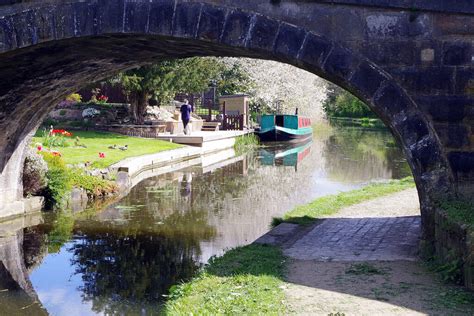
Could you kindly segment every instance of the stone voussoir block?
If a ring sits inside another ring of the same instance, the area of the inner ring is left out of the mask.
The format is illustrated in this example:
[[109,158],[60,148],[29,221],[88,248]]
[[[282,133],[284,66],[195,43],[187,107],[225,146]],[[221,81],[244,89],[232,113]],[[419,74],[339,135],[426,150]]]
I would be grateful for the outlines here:
[[124,22],[125,24],[123,28],[125,33],[148,33],[149,23],[150,4],[145,2],[125,2],[125,13]]
[[97,22],[97,34],[115,33],[124,32],[125,30],[124,16],[125,10],[125,1],[110,1],[99,1],[95,7],[96,10],[95,15]]
[[[87,36],[94,35],[98,34],[97,11],[97,4],[91,3],[86,3],[81,2],[73,4],[72,20],[64,26],[64,34],[70,34],[71,31],[74,36]],[[61,12],[57,12],[56,15],[61,14]],[[68,28],[72,25],[72,29]]]
[[2,17],[4,18],[0,18],[0,51],[7,51],[11,49],[16,46],[16,40],[14,36],[14,32],[13,25],[11,17]]
[[356,70],[359,65],[359,59],[353,53],[342,47],[335,45],[324,62],[323,67],[324,70],[329,77],[334,79],[336,82],[341,81],[346,81]]
[[389,83],[381,86],[375,94],[373,101],[377,107],[384,111],[387,117],[392,118],[396,115],[402,112],[406,112],[412,107],[412,103],[403,90],[397,85],[393,83]]
[[150,7],[148,27],[148,32],[154,34],[167,36],[171,35],[173,23],[174,5],[171,1],[161,1],[155,2],[155,1],[150,3]]
[[248,13],[244,12],[240,10],[233,10],[228,13],[222,34],[221,38],[221,42],[228,45],[233,46],[245,46],[245,44],[248,39],[249,29],[251,26],[252,19],[252,15]]
[[197,33],[197,37],[203,40],[217,42],[220,38],[224,28],[227,11],[221,8],[216,7],[204,4],[201,10],[201,14],[198,32]]
[[275,43],[274,49],[274,53],[285,58],[296,58],[302,47],[304,43],[307,32],[304,30],[295,26],[284,23],[280,25],[278,36]]
[[199,26],[202,7],[203,5],[200,3],[178,3],[175,9],[172,34],[176,36],[187,38],[193,38],[197,36]]
[[368,99],[371,99],[383,83],[392,79],[380,68],[379,68],[374,64],[366,62],[362,62],[358,67],[348,81],[355,87]]
[[34,20],[35,18],[35,14],[34,10],[30,9],[16,14],[11,18],[13,18],[12,22],[16,41],[16,47],[20,48],[36,44],[38,43],[38,38],[36,32]]
[[276,41],[279,31],[280,24],[279,22],[260,15],[256,15],[255,19],[247,45],[249,48],[265,50],[266,51],[272,51]]
[[427,135],[424,138],[410,146],[410,151],[413,158],[416,163],[416,167],[422,175],[428,172],[439,169],[439,162],[434,154],[439,154],[438,151],[435,140],[431,136]]
[[304,44],[302,48],[297,56],[299,62],[312,67],[317,66],[315,67],[321,68],[325,60],[331,51],[333,47],[333,43],[322,37],[313,33],[308,33]]

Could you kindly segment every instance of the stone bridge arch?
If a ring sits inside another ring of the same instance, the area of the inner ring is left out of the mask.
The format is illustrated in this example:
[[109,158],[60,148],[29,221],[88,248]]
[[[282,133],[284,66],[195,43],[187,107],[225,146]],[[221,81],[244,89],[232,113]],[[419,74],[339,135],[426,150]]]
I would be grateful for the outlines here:
[[[245,0],[238,4],[232,1],[130,0],[76,0],[66,1],[53,0],[49,1],[33,1],[0,7],[0,184],[0,211],[5,214],[14,209],[11,204],[22,197],[19,179],[22,166],[23,149],[30,135],[50,110],[65,96],[90,82],[105,78],[116,72],[165,58],[181,58],[195,56],[236,56],[269,59],[288,63],[307,70],[343,87],[367,102],[391,130],[403,146],[416,181],[421,202],[425,233],[428,237],[434,234],[432,207],[435,200],[468,192],[474,188],[470,174],[474,167],[474,158],[464,143],[460,145],[465,151],[448,157],[446,142],[441,141],[439,130],[434,127],[433,118],[415,97],[417,87],[424,89],[431,84],[424,78],[426,72],[417,72],[423,65],[413,65],[403,77],[394,68],[386,67],[386,59],[395,58],[389,51],[398,47],[386,37],[413,32],[424,35],[434,13],[411,12],[407,10],[388,8],[386,14],[380,6],[356,8],[344,1],[339,6],[316,2],[308,4],[290,1],[280,6],[264,1],[260,3]],[[456,65],[461,59],[465,78],[473,70],[465,56],[470,55],[471,43],[458,42],[461,52],[449,51],[443,56]],[[354,24],[367,35],[360,41],[366,44],[376,37],[371,49],[381,52],[376,54],[366,49],[354,50],[351,29]],[[323,29],[318,28],[305,8],[318,15],[313,18],[324,21],[329,13],[340,13],[342,18],[334,20]],[[423,45],[418,48],[425,63],[437,61],[433,48],[424,49]],[[441,108],[442,116],[451,117],[450,108]],[[437,83],[435,93],[439,94],[442,84]],[[456,112],[462,120],[465,114]]]

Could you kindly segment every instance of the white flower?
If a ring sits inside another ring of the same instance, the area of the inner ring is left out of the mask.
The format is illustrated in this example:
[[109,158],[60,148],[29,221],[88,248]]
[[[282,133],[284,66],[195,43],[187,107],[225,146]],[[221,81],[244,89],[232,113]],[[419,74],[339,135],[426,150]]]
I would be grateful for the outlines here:
[[94,108],[85,108],[82,113],[82,117],[85,118],[93,117],[101,113],[100,112],[100,111]]

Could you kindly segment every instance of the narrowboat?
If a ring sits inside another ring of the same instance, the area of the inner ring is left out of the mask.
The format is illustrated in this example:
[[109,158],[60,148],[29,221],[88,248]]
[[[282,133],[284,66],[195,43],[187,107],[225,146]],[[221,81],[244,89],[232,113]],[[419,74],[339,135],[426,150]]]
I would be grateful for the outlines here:
[[297,115],[262,115],[261,119],[260,130],[258,131],[258,135],[262,141],[280,141],[297,142],[306,140],[312,136],[311,120],[309,118],[301,117]]

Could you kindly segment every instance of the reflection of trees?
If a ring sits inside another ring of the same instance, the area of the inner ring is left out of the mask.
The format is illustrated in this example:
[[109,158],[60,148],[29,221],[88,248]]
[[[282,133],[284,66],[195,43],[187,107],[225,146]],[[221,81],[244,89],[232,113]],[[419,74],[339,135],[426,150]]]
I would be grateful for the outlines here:
[[379,178],[399,178],[411,175],[410,171],[403,153],[393,138],[391,134],[386,131],[380,130],[375,131],[356,128],[335,128],[333,134],[327,139],[325,152],[326,170],[331,178],[342,181],[367,180]]
[[155,309],[158,302],[162,300],[163,294],[167,294],[170,286],[191,277],[196,271],[198,267],[194,258],[199,249],[199,242],[191,237],[178,239],[161,236],[140,235],[130,236],[125,235],[119,236],[106,233],[98,233],[88,232],[81,242],[74,243],[70,250],[75,254],[72,262],[76,267],[76,272],[81,274],[84,283],[81,288],[84,300],[92,302],[94,311],[109,314],[139,314],[153,305]]
[[24,259],[25,267],[30,271],[36,267],[36,266],[40,265],[43,259],[48,253],[47,238],[46,234],[37,226],[33,227],[28,227],[23,230],[24,237],[23,238],[23,247]]
[[74,232],[81,234],[80,240],[74,243],[69,250],[74,254],[72,264],[76,266],[76,273],[81,274],[83,281],[82,291],[84,300],[92,302],[94,311],[109,314],[141,314],[144,309],[147,313],[156,311],[158,303],[168,291],[171,286],[194,275],[199,266],[200,241],[212,238],[216,231],[205,222],[205,212],[193,210],[186,212],[176,212],[158,220],[152,211],[145,207],[128,211],[126,217],[119,221],[87,220],[76,220]]

